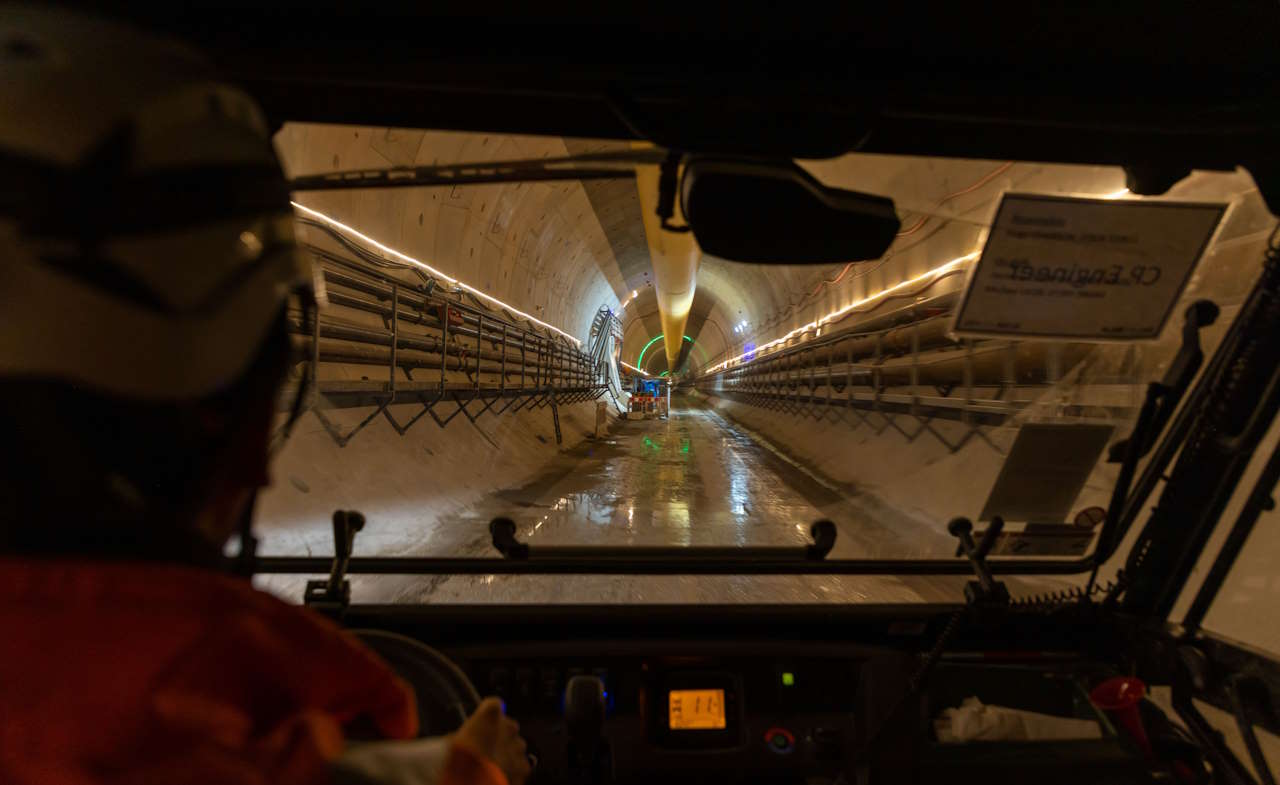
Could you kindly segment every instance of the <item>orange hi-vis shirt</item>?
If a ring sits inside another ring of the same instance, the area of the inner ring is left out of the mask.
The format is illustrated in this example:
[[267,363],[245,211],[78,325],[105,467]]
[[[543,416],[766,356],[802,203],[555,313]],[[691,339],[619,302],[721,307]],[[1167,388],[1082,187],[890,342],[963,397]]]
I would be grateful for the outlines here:
[[[357,723],[389,739],[412,739],[419,726],[412,692],[377,656],[326,618],[253,589],[246,581],[211,571],[149,563],[0,559],[0,783],[43,785],[307,785],[329,781],[329,764],[343,752],[345,731]],[[450,785],[507,785],[497,766],[455,747],[441,781]]]

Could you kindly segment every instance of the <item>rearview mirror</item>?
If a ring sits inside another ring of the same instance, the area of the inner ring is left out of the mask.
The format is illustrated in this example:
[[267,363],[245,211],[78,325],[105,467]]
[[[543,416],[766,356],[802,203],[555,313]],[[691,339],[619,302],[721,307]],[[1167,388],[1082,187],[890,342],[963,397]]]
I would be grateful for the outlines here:
[[791,161],[751,161],[692,157],[686,164],[681,185],[682,210],[703,252],[731,261],[771,264],[827,264],[880,258],[888,249],[900,227],[892,199],[825,186]]

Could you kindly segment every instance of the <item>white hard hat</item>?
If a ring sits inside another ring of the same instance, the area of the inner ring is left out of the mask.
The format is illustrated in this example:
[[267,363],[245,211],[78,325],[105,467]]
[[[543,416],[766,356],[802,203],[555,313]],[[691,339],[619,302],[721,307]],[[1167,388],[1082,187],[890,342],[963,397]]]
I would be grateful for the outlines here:
[[0,218],[0,378],[57,379],[113,395],[144,400],[181,400],[205,396],[234,383],[253,359],[290,293],[313,282],[308,262],[295,250],[288,194],[261,112],[244,92],[213,80],[208,64],[183,47],[107,21],[47,9],[7,8],[0,16]]

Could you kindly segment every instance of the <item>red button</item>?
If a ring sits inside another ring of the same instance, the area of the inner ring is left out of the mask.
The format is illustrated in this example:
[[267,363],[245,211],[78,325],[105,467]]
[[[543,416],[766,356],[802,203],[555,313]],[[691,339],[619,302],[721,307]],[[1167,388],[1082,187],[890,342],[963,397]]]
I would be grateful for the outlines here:
[[764,739],[769,748],[775,752],[781,754],[785,754],[789,753],[794,749],[795,743],[795,739],[793,734],[784,728],[778,727],[772,727],[765,732]]

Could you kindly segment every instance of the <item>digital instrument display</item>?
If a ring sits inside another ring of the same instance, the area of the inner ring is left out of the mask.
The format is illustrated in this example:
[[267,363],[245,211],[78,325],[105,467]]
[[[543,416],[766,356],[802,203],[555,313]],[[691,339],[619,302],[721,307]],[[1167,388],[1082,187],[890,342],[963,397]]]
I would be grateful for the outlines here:
[[725,689],[682,689],[669,691],[669,730],[726,730]]

